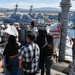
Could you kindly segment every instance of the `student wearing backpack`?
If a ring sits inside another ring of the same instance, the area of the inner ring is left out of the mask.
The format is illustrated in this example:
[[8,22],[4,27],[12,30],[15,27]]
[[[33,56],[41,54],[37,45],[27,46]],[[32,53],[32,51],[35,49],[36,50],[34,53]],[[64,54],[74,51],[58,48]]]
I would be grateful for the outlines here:
[[24,73],[24,75],[36,75],[36,73],[38,69],[39,65],[37,64],[39,64],[40,50],[37,44],[34,43],[35,37],[36,36],[32,33],[30,33],[29,35],[28,33],[26,40],[27,44],[21,48],[21,49],[19,57],[19,69],[23,69]]

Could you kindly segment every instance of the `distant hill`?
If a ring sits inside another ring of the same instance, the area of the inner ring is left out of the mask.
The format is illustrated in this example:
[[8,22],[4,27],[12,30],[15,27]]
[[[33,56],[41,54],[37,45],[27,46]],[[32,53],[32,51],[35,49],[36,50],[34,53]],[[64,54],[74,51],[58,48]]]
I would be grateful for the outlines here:
[[[33,8],[33,10],[38,11],[60,11],[60,8],[56,8],[48,7],[44,7],[40,8]],[[13,10],[15,9],[4,8],[0,8],[0,11]],[[28,9],[18,8],[19,11],[24,11]]]
[[0,6],[0,11],[5,11],[10,9],[7,8],[1,8]]
[[[33,10],[38,11],[55,11],[53,12],[57,11],[60,12],[61,10],[61,8],[48,7],[43,7],[41,8],[33,8]],[[15,9],[4,8],[0,7],[0,11],[4,11],[13,10]],[[18,11],[28,11],[30,9],[18,8]],[[71,11],[75,11],[74,9],[71,9]]]
[[[15,9],[3,8],[0,7],[0,11],[11,11],[9,10],[14,11]],[[28,9],[18,8],[18,11],[28,11]]]
[[41,8],[34,8],[34,10],[39,11],[61,11],[61,9],[60,8],[56,8],[48,7],[43,7]]

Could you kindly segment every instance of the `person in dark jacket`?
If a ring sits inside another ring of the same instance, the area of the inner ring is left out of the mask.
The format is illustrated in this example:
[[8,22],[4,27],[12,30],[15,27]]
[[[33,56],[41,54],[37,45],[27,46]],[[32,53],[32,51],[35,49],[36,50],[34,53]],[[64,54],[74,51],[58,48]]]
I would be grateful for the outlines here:
[[46,42],[46,45],[43,46],[42,51],[42,64],[41,75],[44,75],[44,71],[46,68],[46,75],[51,75],[51,70],[52,62],[52,58],[54,50],[53,37],[52,35],[47,34],[45,38]]
[[43,30],[39,29],[41,30],[38,30],[39,35],[37,37],[36,42],[40,48],[41,49],[45,43],[45,38]]
[[[4,54],[4,56],[7,56],[8,57],[8,59],[6,59],[6,60],[8,63],[6,63],[8,65],[10,64],[8,71],[9,71],[9,75],[18,75],[18,71],[19,71],[19,62],[18,61],[19,52],[18,52],[18,49],[19,49],[18,44],[16,43],[16,37],[12,35],[9,36],[9,39],[7,44],[5,48],[5,49],[3,54]],[[9,63],[9,64],[8,63]]]
[[45,39],[44,32],[43,30],[38,30],[39,35],[37,37],[36,42],[38,45],[40,49],[40,58],[39,67],[41,70],[41,61],[42,63],[41,59],[42,55],[41,57],[41,50],[45,43]]

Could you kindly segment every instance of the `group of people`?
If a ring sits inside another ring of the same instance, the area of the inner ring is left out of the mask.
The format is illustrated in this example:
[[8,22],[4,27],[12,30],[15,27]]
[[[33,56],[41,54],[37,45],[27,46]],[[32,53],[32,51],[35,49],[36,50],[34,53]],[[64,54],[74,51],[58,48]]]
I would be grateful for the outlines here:
[[[28,32],[26,36],[26,43],[21,47],[19,47],[16,41],[16,37],[12,35],[9,36],[8,42],[4,50],[3,56],[4,54],[5,58],[5,66],[9,73],[9,75],[36,75],[36,74],[41,68],[41,75],[44,75],[45,70],[46,71],[46,75],[51,75],[51,73],[52,59],[54,51],[53,36],[49,34],[45,33],[47,32],[43,30],[37,30],[36,26],[33,30],[32,28],[32,32]],[[37,31],[38,33],[37,38],[35,34]],[[31,23],[34,28],[34,22]]]

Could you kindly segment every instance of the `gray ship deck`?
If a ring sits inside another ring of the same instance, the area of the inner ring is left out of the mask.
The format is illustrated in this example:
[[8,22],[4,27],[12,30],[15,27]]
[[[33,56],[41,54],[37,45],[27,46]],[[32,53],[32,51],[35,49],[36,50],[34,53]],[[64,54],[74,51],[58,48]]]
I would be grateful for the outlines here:
[[[51,73],[52,75],[69,75],[70,68],[69,68],[69,63],[66,63],[66,62],[56,63],[56,64],[53,64],[52,69],[51,69]],[[0,75],[6,75],[2,73],[0,73]],[[37,75],[40,75],[41,74],[40,72]],[[45,74],[46,75],[46,73]],[[7,75],[7,74],[6,74]]]

